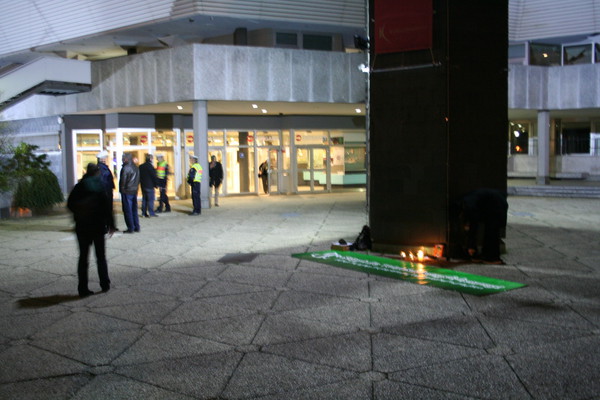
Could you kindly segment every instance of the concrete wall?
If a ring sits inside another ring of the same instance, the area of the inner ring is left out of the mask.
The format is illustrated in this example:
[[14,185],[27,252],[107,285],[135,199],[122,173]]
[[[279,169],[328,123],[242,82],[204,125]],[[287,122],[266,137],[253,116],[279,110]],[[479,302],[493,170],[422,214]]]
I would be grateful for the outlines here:
[[508,99],[509,109],[555,110],[565,110],[587,108],[600,108],[600,63],[595,64],[587,64],[549,67],[516,65],[512,63],[509,67],[508,84],[509,92]]
[[94,62],[92,66],[92,90],[87,93],[55,97],[36,95],[5,110],[0,118],[11,120],[96,111],[169,102],[200,100],[234,100],[342,103],[365,102],[366,76],[357,67],[365,61],[365,54],[235,46],[205,45],[188,45],[175,48]]

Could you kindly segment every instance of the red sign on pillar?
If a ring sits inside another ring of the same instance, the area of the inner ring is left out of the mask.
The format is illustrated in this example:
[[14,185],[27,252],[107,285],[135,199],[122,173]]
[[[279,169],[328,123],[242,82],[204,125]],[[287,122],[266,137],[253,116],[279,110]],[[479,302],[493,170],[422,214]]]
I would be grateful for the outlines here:
[[432,47],[432,23],[433,9],[431,0],[375,0],[374,10],[375,20],[375,36],[374,41],[376,54],[401,52],[415,50],[428,49]]

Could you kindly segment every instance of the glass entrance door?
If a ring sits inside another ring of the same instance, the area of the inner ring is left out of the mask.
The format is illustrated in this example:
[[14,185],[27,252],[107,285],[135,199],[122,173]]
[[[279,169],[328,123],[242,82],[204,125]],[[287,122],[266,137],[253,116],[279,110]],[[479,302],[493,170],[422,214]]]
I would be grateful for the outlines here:
[[331,178],[330,155],[329,148],[325,146],[298,146],[296,149],[297,173],[297,192],[323,192],[331,190]]
[[[280,172],[282,168],[280,157],[280,151],[279,147],[271,146],[273,147],[261,147],[257,148],[257,162],[258,166],[257,171],[257,176],[259,172],[261,175],[258,182],[258,193],[273,194],[277,194],[281,192],[281,187],[280,183],[281,181]],[[266,167],[261,168],[262,164],[266,164]],[[264,172],[266,169],[266,177]]]

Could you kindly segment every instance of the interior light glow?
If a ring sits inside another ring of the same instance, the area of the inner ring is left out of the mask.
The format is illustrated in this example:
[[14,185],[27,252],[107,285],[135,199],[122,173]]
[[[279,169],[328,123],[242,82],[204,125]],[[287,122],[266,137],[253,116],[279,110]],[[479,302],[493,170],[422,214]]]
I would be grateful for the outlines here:
[[520,138],[520,132],[516,130],[514,131],[513,132],[514,136],[518,138],[519,136]]
[[268,113],[267,112],[267,110],[265,109],[261,109],[261,112],[264,114]]
[[183,108],[183,106],[179,105],[177,105],[177,109],[180,110],[184,109]]
[[252,108],[255,109],[259,108],[258,107],[258,105],[256,104],[252,104]]
[[544,58],[548,58],[549,57],[548,53],[542,53],[542,55]]
[[360,108],[356,108],[355,111],[357,113],[361,113],[361,109]]

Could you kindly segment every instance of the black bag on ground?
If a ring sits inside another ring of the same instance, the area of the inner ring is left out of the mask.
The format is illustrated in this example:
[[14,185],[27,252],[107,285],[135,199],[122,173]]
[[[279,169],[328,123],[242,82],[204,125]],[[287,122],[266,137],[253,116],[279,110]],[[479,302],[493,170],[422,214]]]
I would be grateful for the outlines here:
[[366,225],[364,225],[361,231],[351,247],[351,250],[370,250],[372,247],[371,233],[370,228]]

